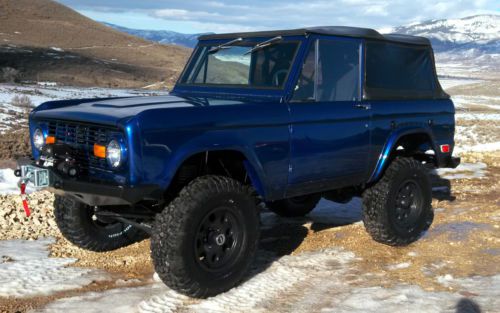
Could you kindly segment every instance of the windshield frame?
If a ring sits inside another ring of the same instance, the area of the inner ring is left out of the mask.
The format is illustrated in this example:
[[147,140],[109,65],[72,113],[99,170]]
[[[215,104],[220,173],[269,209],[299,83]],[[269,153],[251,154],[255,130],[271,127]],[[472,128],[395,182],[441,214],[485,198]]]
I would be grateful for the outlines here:
[[[297,45],[291,63],[291,65],[282,85],[277,87],[265,86],[259,86],[240,84],[221,84],[199,83],[183,83],[182,80],[193,70],[196,65],[198,53],[203,47],[210,46],[216,46],[228,42],[227,38],[223,39],[203,40],[199,41],[178,79],[173,91],[192,91],[215,92],[225,90],[232,92],[239,90],[246,90],[246,93],[254,91],[267,91],[275,93],[277,92],[282,93],[288,89],[290,81],[295,75],[296,70],[299,59],[301,59],[302,49],[306,40],[305,36],[283,36],[283,39],[277,44],[284,43],[296,43]],[[232,45],[229,47],[238,46],[242,46],[252,48],[256,45],[274,37],[244,37],[242,42],[236,45]]]

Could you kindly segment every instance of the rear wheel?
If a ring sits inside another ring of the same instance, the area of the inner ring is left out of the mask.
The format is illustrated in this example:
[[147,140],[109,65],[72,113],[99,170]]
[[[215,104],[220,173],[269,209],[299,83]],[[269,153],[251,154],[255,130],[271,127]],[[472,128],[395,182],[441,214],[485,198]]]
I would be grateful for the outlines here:
[[432,191],[431,182],[426,169],[420,162],[410,158],[400,158],[393,161],[387,169],[382,179],[373,186],[365,191],[363,195],[363,221],[366,229],[373,239],[379,242],[390,245],[406,245],[417,240],[422,232],[428,229],[433,219],[433,212],[431,204],[432,198]]
[[151,239],[151,251],[155,270],[166,285],[179,292],[190,296],[203,298],[216,295],[233,287],[240,282],[252,263],[257,249],[259,234],[259,213],[256,198],[252,189],[231,178],[219,176],[205,176],[194,180],[180,192],[179,196],[170,203],[156,218]]
[[308,195],[295,197],[276,201],[270,202],[266,204],[269,209],[273,212],[281,216],[286,217],[295,217],[304,216],[311,212],[317,205],[321,198],[321,194],[314,194]]
[[54,203],[54,211],[56,223],[63,236],[72,243],[81,248],[93,251],[100,252],[115,250],[147,238],[147,234],[136,228],[130,225],[112,220],[97,218],[94,214],[94,208],[68,197],[56,196]]

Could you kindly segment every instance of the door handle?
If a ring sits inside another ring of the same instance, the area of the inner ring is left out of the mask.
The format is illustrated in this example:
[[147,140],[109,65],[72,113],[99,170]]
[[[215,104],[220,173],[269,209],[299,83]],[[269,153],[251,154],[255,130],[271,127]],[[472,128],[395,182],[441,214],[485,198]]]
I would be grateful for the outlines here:
[[360,109],[366,110],[370,110],[371,108],[371,104],[355,104],[354,107]]

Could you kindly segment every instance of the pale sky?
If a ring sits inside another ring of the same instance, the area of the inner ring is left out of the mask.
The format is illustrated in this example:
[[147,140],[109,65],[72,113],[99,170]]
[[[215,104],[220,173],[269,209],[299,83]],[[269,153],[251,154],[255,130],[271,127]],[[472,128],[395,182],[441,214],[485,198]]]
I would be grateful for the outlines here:
[[247,1],[237,0],[229,1],[225,0],[203,1],[175,0],[56,0],[95,20],[107,22],[131,28],[161,30],[171,30],[184,33],[249,31],[258,30],[296,28],[308,26],[342,25],[366,27],[380,29],[433,19],[457,18],[480,14],[500,14],[500,0],[475,0],[471,1],[455,0],[335,0],[302,0],[292,1],[276,0],[272,1],[261,0]]

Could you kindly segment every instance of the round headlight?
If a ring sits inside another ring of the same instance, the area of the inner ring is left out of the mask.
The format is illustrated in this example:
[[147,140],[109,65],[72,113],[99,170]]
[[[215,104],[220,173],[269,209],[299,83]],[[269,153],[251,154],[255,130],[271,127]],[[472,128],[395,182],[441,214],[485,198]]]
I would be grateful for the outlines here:
[[107,160],[112,167],[116,168],[120,166],[122,161],[122,150],[120,145],[118,141],[113,139],[108,144],[106,148],[106,156]]
[[36,149],[41,150],[45,144],[45,138],[43,132],[40,128],[38,128],[34,131],[33,136],[33,143]]

